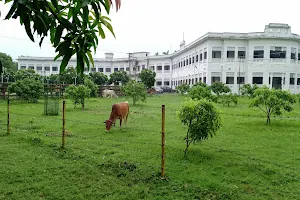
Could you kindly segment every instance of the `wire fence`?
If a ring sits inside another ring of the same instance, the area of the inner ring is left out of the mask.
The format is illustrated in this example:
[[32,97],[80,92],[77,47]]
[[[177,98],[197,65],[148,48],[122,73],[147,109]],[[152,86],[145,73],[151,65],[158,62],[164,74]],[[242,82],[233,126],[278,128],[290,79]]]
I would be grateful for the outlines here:
[[[68,116],[68,113],[63,106],[60,110],[63,115],[55,116],[45,116],[42,114],[27,114],[24,110],[14,109],[8,99],[7,104],[7,110],[0,110],[1,116],[7,116],[7,120],[3,117],[0,120],[0,128],[1,132],[7,131],[7,135],[16,133],[21,133],[28,134],[29,131],[38,133],[46,138],[52,138],[54,137],[61,138],[61,146],[58,139],[48,139],[51,143],[55,142],[56,147],[71,149],[80,152],[88,152],[87,156],[91,158],[99,157],[101,151],[103,160],[110,158],[116,160],[122,159],[128,163],[136,163],[140,169],[148,169],[161,172],[161,177],[165,177],[165,160],[171,159],[166,155],[183,150],[177,148],[173,141],[183,140],[183,137],[178,136],[165,133],[165,114],[170,115],[174,115],[178,110],[174,108],[168,108],[156,106],[145,106],[129,111],[138,117],[154,114],[157,117],[161,117],[160,123],[156,124],[155,128],[147,129],[138,126],[138,122],[134,120],[130,121],[130,128],[126,128],[122,137],[122,132],[116,137],[111,137],[113,134],[102,136],[87,133],[90,131],[94,132],[98,129],[104,129],[104,122],[94,121],[90,119],[80,120]],[[219,114],[226,116],[254,118],[265,118],[264,114],[247,114],[227,113],[223,112]],[[260,161],[282,167],[284,167],[284,165],[271,161],[264,160],[256,158],[240,153],[227,151],[223,149],[215,148],[218,151],[224,151],[246,157],[250,159]],[[129,138],[127,134],[129,129],[142,134],[147,134],[151,139],[145,140],[145,137],[135,137]],[[111,110],[111,106],[94,106],[90,105],[88,109],[93,110],[97,109],[107,111]],[[273,116],[281,120],[300,120],[300,117],[292,116]],[[77,128],[81,126],[86,127],[85,130]],[[48,124],[40,128],[40,124]],[[295,168],[287,167],[292,170]],[[38,123],[33,120],[36,119]]]

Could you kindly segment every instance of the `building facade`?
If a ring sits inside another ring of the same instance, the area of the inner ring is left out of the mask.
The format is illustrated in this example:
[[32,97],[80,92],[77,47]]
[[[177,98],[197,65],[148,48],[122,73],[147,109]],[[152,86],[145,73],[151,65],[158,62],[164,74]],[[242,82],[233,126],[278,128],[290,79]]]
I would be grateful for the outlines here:
[[[106,53],[103,59],[95,59],[95,68],[91,68],[87,73],[96,71],[102,72],[108,76],[115,71],[124,70],[128,72],[132,79],[136,79],[141,70],[145,68],[152,70],[156,72],[156,86],[168,86],[174,88],[179,85],[185,83],[191,85],[200,81],[207,83],[209,85],[215,82],[223,82],[227,84],[233,92],[238,93],[240,87],[245,83],[256,84],[260,86],[264,84],[272,88],[279,88],[296,93],[300,93],[300,36],[296,34],[291,33],[291,27],[287,24],[277,24],[271,23],[265,26],[264,32],[239,33],[208,33],[186,46],[185,41],[181,42],[180,49],[172,54],[151,56],[148,52],[142,52],[130,53],[127,58],[113,58],[113,53]],[[42,75],[47,75],[59,73],[59,67],[61,60],[53,61],[53,58],[35,57],[28,57],[20,56],[18,59],[18,69],[32,68]],[[76,67],[76,60],[71,59],[69,63],[69,67]]]

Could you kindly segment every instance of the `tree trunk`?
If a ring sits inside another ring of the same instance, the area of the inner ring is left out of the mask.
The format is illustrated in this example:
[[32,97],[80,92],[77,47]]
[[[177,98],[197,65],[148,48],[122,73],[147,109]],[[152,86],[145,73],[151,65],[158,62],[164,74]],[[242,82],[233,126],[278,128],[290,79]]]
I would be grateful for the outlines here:
[[270,115],[267,115],[267,125],[270,125]]

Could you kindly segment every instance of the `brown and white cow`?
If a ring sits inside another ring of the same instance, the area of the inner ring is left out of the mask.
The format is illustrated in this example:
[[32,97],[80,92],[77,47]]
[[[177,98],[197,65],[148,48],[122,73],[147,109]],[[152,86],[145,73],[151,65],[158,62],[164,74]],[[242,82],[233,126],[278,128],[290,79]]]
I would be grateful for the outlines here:
[[110,118],[104,122],[106,125],[106,130],[104,131],[108,132],[111,128],[114,123],[115,125],[116,120],[119,119],[120,121],[120,129],[122,129],[122,119],[123,121],[123,118],[126,125],[129,113],[129,105],[127,101],[125,102],[123,102],[115,104],[112,105],[112,110],[110,116]]

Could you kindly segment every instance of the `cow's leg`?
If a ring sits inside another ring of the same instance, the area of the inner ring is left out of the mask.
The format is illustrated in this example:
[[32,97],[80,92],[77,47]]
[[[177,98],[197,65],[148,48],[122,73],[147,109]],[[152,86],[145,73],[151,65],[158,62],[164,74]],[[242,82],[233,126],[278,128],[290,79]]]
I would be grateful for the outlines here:
[[122,116],[120,119],[120,129],[122,129]]

